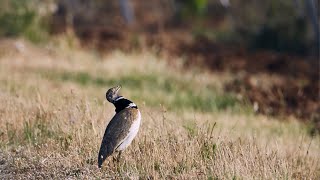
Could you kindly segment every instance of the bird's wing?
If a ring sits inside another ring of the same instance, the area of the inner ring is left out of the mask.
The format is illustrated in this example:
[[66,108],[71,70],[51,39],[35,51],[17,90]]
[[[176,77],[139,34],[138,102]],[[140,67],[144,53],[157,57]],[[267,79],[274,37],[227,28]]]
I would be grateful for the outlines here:
[[137,109],[124,109],[115,115],[109,123],[105,131],[103,139],[101,145],[99,153],[98,160],[99,168],[102,164],[104,160],[114,152],[114,151],[121,143],[125,138],[129,132],[132,122],[136,119],[138,112],[137,114]]

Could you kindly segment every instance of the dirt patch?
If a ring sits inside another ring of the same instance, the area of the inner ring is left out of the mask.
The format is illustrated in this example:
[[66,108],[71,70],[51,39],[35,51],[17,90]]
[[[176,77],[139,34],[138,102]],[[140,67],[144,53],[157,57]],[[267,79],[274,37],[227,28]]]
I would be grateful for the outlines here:
[[311,132],[314,133],[320,130],[319,76],[319,62],[315,59],[271,52],[261,51],[252,52],[243,48],[231,47],[222,46],[211,42],[205,39],[200,39],[189,46],[184,45],[178,49],[182,52],[189,54],[186,66],[190,66],[199,65],[213,71],[232,71],[235,75],[235,79],[229,83],[225,85],[225,90],[229,92],[234,92],[249,99],[250,103],[255,107],[256,112],[269,115],[294,116],[301,120],[312,124]]

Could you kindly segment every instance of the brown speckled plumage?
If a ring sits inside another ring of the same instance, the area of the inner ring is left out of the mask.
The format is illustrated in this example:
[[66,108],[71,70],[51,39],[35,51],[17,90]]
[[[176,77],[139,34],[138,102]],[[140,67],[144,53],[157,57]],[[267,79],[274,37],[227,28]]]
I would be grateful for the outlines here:
[[[115,115],[111,120],[108,125],[105,131],[102,141],[98,157],[98,165],[100,168],[105,159],[115,152],[117,151],[121,151],[127,147],[131,142],[131,141],[136,134],[137,130],[135,127],[139,128],[141,116],[139,111],[136,106],[135,108],[125,108],[119,112],[115,114]],[[108,99],[108,93],[110,90],[107,93],[107,99],[113,103],[115,103],[115,99],[118,98],[114,95],[110,95],[109,93],[109,97],[114,97]],[[133,123],[134,125],[135,123],[134,128],[136,132],[132,133],[130,128],[133,128]],[[119,89],[117,91],[113,91],[117,93]],[[122,144],[125,143],[127,144]]]

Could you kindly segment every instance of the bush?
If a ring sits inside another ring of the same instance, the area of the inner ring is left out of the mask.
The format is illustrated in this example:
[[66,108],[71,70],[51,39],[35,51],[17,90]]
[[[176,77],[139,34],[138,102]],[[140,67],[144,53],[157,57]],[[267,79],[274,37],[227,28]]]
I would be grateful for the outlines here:
[[47,36],[47,29],[43,22],[43,19],[38,14],[34,4],[36,2],[32,0],[2,0],[0,3],[0,37],[15,37],[22,36],[34,42],[43,41]]

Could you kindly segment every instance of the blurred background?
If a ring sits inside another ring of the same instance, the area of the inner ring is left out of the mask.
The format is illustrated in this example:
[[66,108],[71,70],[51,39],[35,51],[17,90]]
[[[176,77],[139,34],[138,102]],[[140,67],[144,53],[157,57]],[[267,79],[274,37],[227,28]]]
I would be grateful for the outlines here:
[[186,48],[194,48],[198,43],[209,48],[202,53],[209,53],[211,46],[215,45],[254,50],[261,49],[266,49],[278,52],[304,56],[318,56],[319,34],[319,19],[318,0],[287,0],[279,1],[273,0],[269,1],[249,0],[232,1],[228,0],[153,0],[143,3],[136,0],[112,0],[107,2],[99,0],[88,1],[76,0],[1,0],[0,18],[1,28],[0,35],[3,37],[24,36],[32,41],[42,41],[46,36],[73,31],[83,44],[89,45],[103,49],[118,48],[127,50],[140,48],[146,45],[158,46],[159,50],[163,49],[177,53],[188,53]]
[[[71,44],[86,49],[93,50],[102,56],[117,50],[128,53],[137,52],[150,52],[165,59],[170,64],[175,64],[178,60],[186,70],[195,67],[212,72],[230,72],[234,74],[234,80],[224,84],[224,91],[239,94],[244,97],[250,102],[257,112],[270,115],[292,115],[313,124],[313,131],[320,129],[319,82],[319,0],[270,0],[266,1],[258,0],[153,0],[146,1],[132,0],[111,0],[107,1],[99,0],[0,0],[0,39],[23,38],[37,44],[41,44],[51,41],[53,37],[62,36]],[[260,72],[280,76],[281,80],[267,83],[258,81],[256,77]]]
[[[320,179],[320,125],[319,0],[84,0],[0,0],[0,179],[120,179],[258,179]],[[120,94],[137,104],[142,114],[142,123],[138,135],[122,156],[123,160],[115,162],[109,157],[103,169],[97,168],[97,155],[106,125],[114,114],[114,106],[105,99],[106,89],[119,84],[123,85]]]

